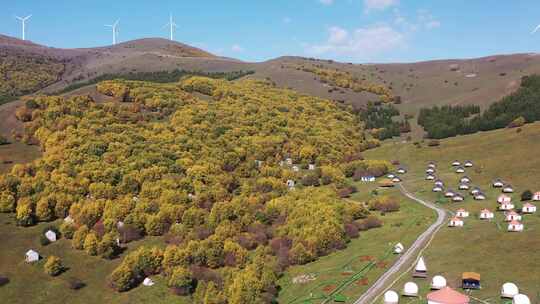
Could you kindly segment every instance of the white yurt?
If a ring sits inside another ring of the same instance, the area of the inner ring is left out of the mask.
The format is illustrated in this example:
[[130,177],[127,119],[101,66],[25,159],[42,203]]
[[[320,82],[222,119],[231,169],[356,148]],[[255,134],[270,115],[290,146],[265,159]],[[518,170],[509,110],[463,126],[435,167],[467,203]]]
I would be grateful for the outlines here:
[[155,283],[151,278],[147,277],[143,280],[142,284],[145,286],[153,286]]
[[458,188],[460,190],[469,190],[470,186],[466,183],[461,183]]
[[51,242],[55,242],[57,240],[57,236],[55,232],[51,230],[49,230],[45,233],[45,237]]
[[399,301],[399,296],[396,292],[392,290],[389,290],[385,292],[384,297],[384,304],[397,304]]
[[443,276],[437,275],[433,277],[431,283],[431,289],[435,290],[439,290],[447,286],[447,281]]
[[25,255],[25,261],[29,263],[35,262],[39,260],[39,253],[31,249],[27,251]]
[[401,182],[401,179],[398,177],[394,177],[392,180],[392,182],[396,183]]
[[455,196],[456,195],[454,191],[450,189],[448,190],[444,193],[445,198],[446,197],[451,198]]
[[497,202],[500,204],[506,203],[510,203],[512,201],[511,197],[508,196],[504,194],[500,195],[499,195],[497,199]]
[[522,223],[517,221],[513,221],[508,224],[508,231],[511,232],[519,232],[523,231],[524,227]]
[[434,192],[442,192],[443,190],[444,189],[440,186],[436,186],[431,190]]
[[435,178],[435,176],[430,174],[427,174],[425,179],[428,180],[434,180]]
[[428,163],[428,168],[436,168],[436,163],[432,161]]
[[315,170],[316,169],[316,165],[314,164],[309,164],[308,166],[308,170]]
[[480,215],[480,219],[493,219],[494,217],[494,213],[487,209],[483,209],[482,211],[481,209]]
[[530,300],[527,295],[521,294],[519,294],[513,297],[513,299],[512,304],[531,304]]
[[473,187],[470,191],[471,196],[472,195],[475,195],[481,192],[481,189],[478,187]]
[[458,161],[456,159],[453,163],[452,161],[452,166],[459,166],[462,164]]
[[428,168],[428,170],[427,168],[425,172],[428,174],[432,174],[435,173],[435,169],[433,168]]
[[504,193],[513,193],[514,191],[512,186],[511,185],[508,185],[504,186],[504,187],[502,191]]
[[449,223],[449,227],[463,227],[464,223],[460,218],[455,217],[451,219]]
[[473,165],[472,161],[466,161],[464,164],[465,167],[472,167]]
[[413,282],[409,282],[405,283],[402,294],[405,296],[415,297],[419,295],[418,294],[419,289],[417,284]]
[[518,294],[519,294],[519,290],[517,286],[513,283],[509,282],[502,284],[501,293],[501,297],[506,298],[512,298]]
[[434,183],[435,186],[440,186],[440,187],[444,186],[444,182],[443,181],[439,179],[440,180],[436,180]]
[[460,180],[461,183],[470,183],[471,181],[471,179],[467,176],[463,176]]
[[504,182],[502,180],[498,179],[497,178],[494,182],[493,180],[492,186],[495,188],[500,188],[504,186]]
[[395,177],[396,177],[396,175],[392,173],[389,173],[387,176],[387,178],[392,179]]
[[453,202],[460,202],[464,201],[465,198],[461,195],[459,194],[457,194],[453,196],[452,199]]
[[500,210],[507,211],[513,210],[515,206],[514,205],[513,203],[502,203],[499,207]]
[[512,211],[507,212],[505,218],[507,222],[516,221],[520,221],[522,217],[519,214],[512,210]]
[[475,194],[474,197],[475,200],[485,200],[486,198],[485,194],[481,192],[479,192]]
[[525,203],[522,208],[522,212],[525,213],[529,214],[537,212],[536,211],[536,206],[529,203]]
[[456,173],[465,173],[465,169],[461,167],[459,167],[456,169]]
[[457,210],[456,215],[456,216],[460,218],[464,218],[469,217],[469,212],[462,208],[461,208]]
[[403,244],[399,243],[397,243],[394,247],[394,253],[396,254],[400,254],[404,251],[404,247]]

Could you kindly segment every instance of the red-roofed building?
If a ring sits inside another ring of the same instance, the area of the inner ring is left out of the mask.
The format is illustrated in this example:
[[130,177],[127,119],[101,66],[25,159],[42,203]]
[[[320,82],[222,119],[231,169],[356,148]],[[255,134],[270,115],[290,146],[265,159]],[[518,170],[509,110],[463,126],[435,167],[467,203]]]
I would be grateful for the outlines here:
[[454,290],[449,287],[446,287],[442,289],[428,294],[427,296],[428,304],[469,304],[470,300],[468,296],[462,294]]

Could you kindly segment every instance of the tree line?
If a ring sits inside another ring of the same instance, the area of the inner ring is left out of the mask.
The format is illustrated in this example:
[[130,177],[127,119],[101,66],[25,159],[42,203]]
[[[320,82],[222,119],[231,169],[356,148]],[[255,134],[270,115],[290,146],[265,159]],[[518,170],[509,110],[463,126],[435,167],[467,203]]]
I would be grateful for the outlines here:
[[482,113],[480,113],[480,107],[476,105],[460,106],[448,106],[428,108],[421,109],[418,119],[419,125],[423,126],[429,138],[433,138],[437,139],[450,137],[458,135],[475,133],[479,131],[485,131],[509,127],[515,127],[540,120],[540,75],[522,76],[520,88],[513,93],[492,104]]

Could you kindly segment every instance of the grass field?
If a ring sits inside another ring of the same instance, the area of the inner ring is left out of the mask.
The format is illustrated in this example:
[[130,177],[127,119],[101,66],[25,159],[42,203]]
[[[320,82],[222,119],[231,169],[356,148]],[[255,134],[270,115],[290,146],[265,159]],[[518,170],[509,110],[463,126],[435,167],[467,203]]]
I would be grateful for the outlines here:
[[[429,275],[441,274],[447,278],[450,286],[457,288],[461,285],[461,273],[469,270],[482,274],[482,289],[471,294],[476,298],[487,300],[491,303],[504,303],[499,297],[501,285],[508,281],[516,283],[523,293],[527,294],[533,303],[540,302],[540,255],[536,254],[540,248],[540,214],[524,215],[525,232],[519,233],[509,233],[502,212],[495,212],[495,220],[488,222],[478,220],[478,212],[485,207],[494,212],[497,206],[496,200],[501,190],[491,188],[491,181],[496,178],[500,178],[512,184],[515,190],[513,200],[518,210],[522,204],[519,200],[520,195],[524,190],[529,189],[534,192],[540,190],[540,182],[536,177],[540,172],[540,158],[536,152],[540,147],[540,123],[525,125],[521,133],[517,133],[515,129],[506,129],[453,138],[441,141],[440,147],[426,147],[418,148],[413,145],[394,142],[387,143],[380,148],[367,152],[366,156],[372,158],[396,159],[409,168],[409,172],[404,180],[404,185],[413,193],[421,198],[440,203],[446,208],[454,211],[459,208],[464,208],[472,214],[465,221],[464,228],[442,228],[425,254]],[[464,203],[452,203],[431,192],[432,183],[424,180],[427,162],[432,160],[438,163],[438,176],[449,186],[457,190],[459,177],[463,176],[455,173],[450,164],[455,158],[461,161],[472,160],[476,165],[465,173],[472,179],[472,184],[481,187],[486,193],[488,200],[476,203],[467,193]],[[428,291],[429,280],[413,280],[408,273],[392,289],[401,290],[405,281],[416,281],[421,289],[421,295],[425,296]]]
[[[392,254],[393,246],[399,241],[406,246],[410,245],[416,238],[421,233],[434,221],[435,215],[431,210],[403,197],[396,188],[386,190],[379,190],[379,194],[387,194],[398,197],[402,197],[400,212],[389,213],[381,217],[384,222],[383,227],[360,233],[360,237],[352,241],[346,249],[329,255],[309,264],[290,268],[280,282],[282,289],[279,298],[279,303],[318,303],[336,287],[349,280],[353,282],[341,292],[347,299],[348,303],[352,302],[394,262],[397,256]],[[359,192],[352,197],[353,200],[362,201],[368,199],[372,190],[376,188],[375,184],[358,184]],[[315,274],[316,280],[303,284],[293,284],[291,279],[304,274]],[[352,277],[360,279],[352,281]]]
[[[39,236],[43,228],[52,223],[43,223],[32,227],[24,228],[15,226],[13,216],[9,214],[0,214],[0,242],[2,246],[0,253],[0,274],[8,277],[10,281],[7,285],[0,287],[0,302],[13,304],[24,303],[116,303],[189,303],[188,299],[173,295],[159,277],[154,278],[157,284],[151,287],[138,287],[129,292],[117,293],[107,286],[106,278],[120,262],[124,255],[143,244],[150,245],[163,246],[164,242],[159,238],[146,237],[143,241],[130,243],[128,250],[121,257],[111,261],[88,255],[84,252],[72,249],[69,240],[63,239],[42,247],[39,242]],[[57,277],[51,277],[43,272],[44,259],[32,264],[27,264],[24,260],[24,254],[29,249],[33,249],[39,252],[41,256],[46,257],[53,255],[60,257],[68,270]],[[77,291],[72,290],[67,287],[66,278],[75,277],[83,281],[87,286]]]

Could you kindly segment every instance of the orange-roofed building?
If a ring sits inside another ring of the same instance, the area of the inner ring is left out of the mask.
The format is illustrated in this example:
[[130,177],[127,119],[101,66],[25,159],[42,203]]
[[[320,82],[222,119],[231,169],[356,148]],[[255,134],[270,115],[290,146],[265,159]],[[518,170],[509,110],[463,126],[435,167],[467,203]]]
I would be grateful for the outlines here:
[[468,296],[462,294],[454,290],[449,287],[444,287],[443,289],[430,293],[427,296],[428,304],[469,304],[470,300]]

